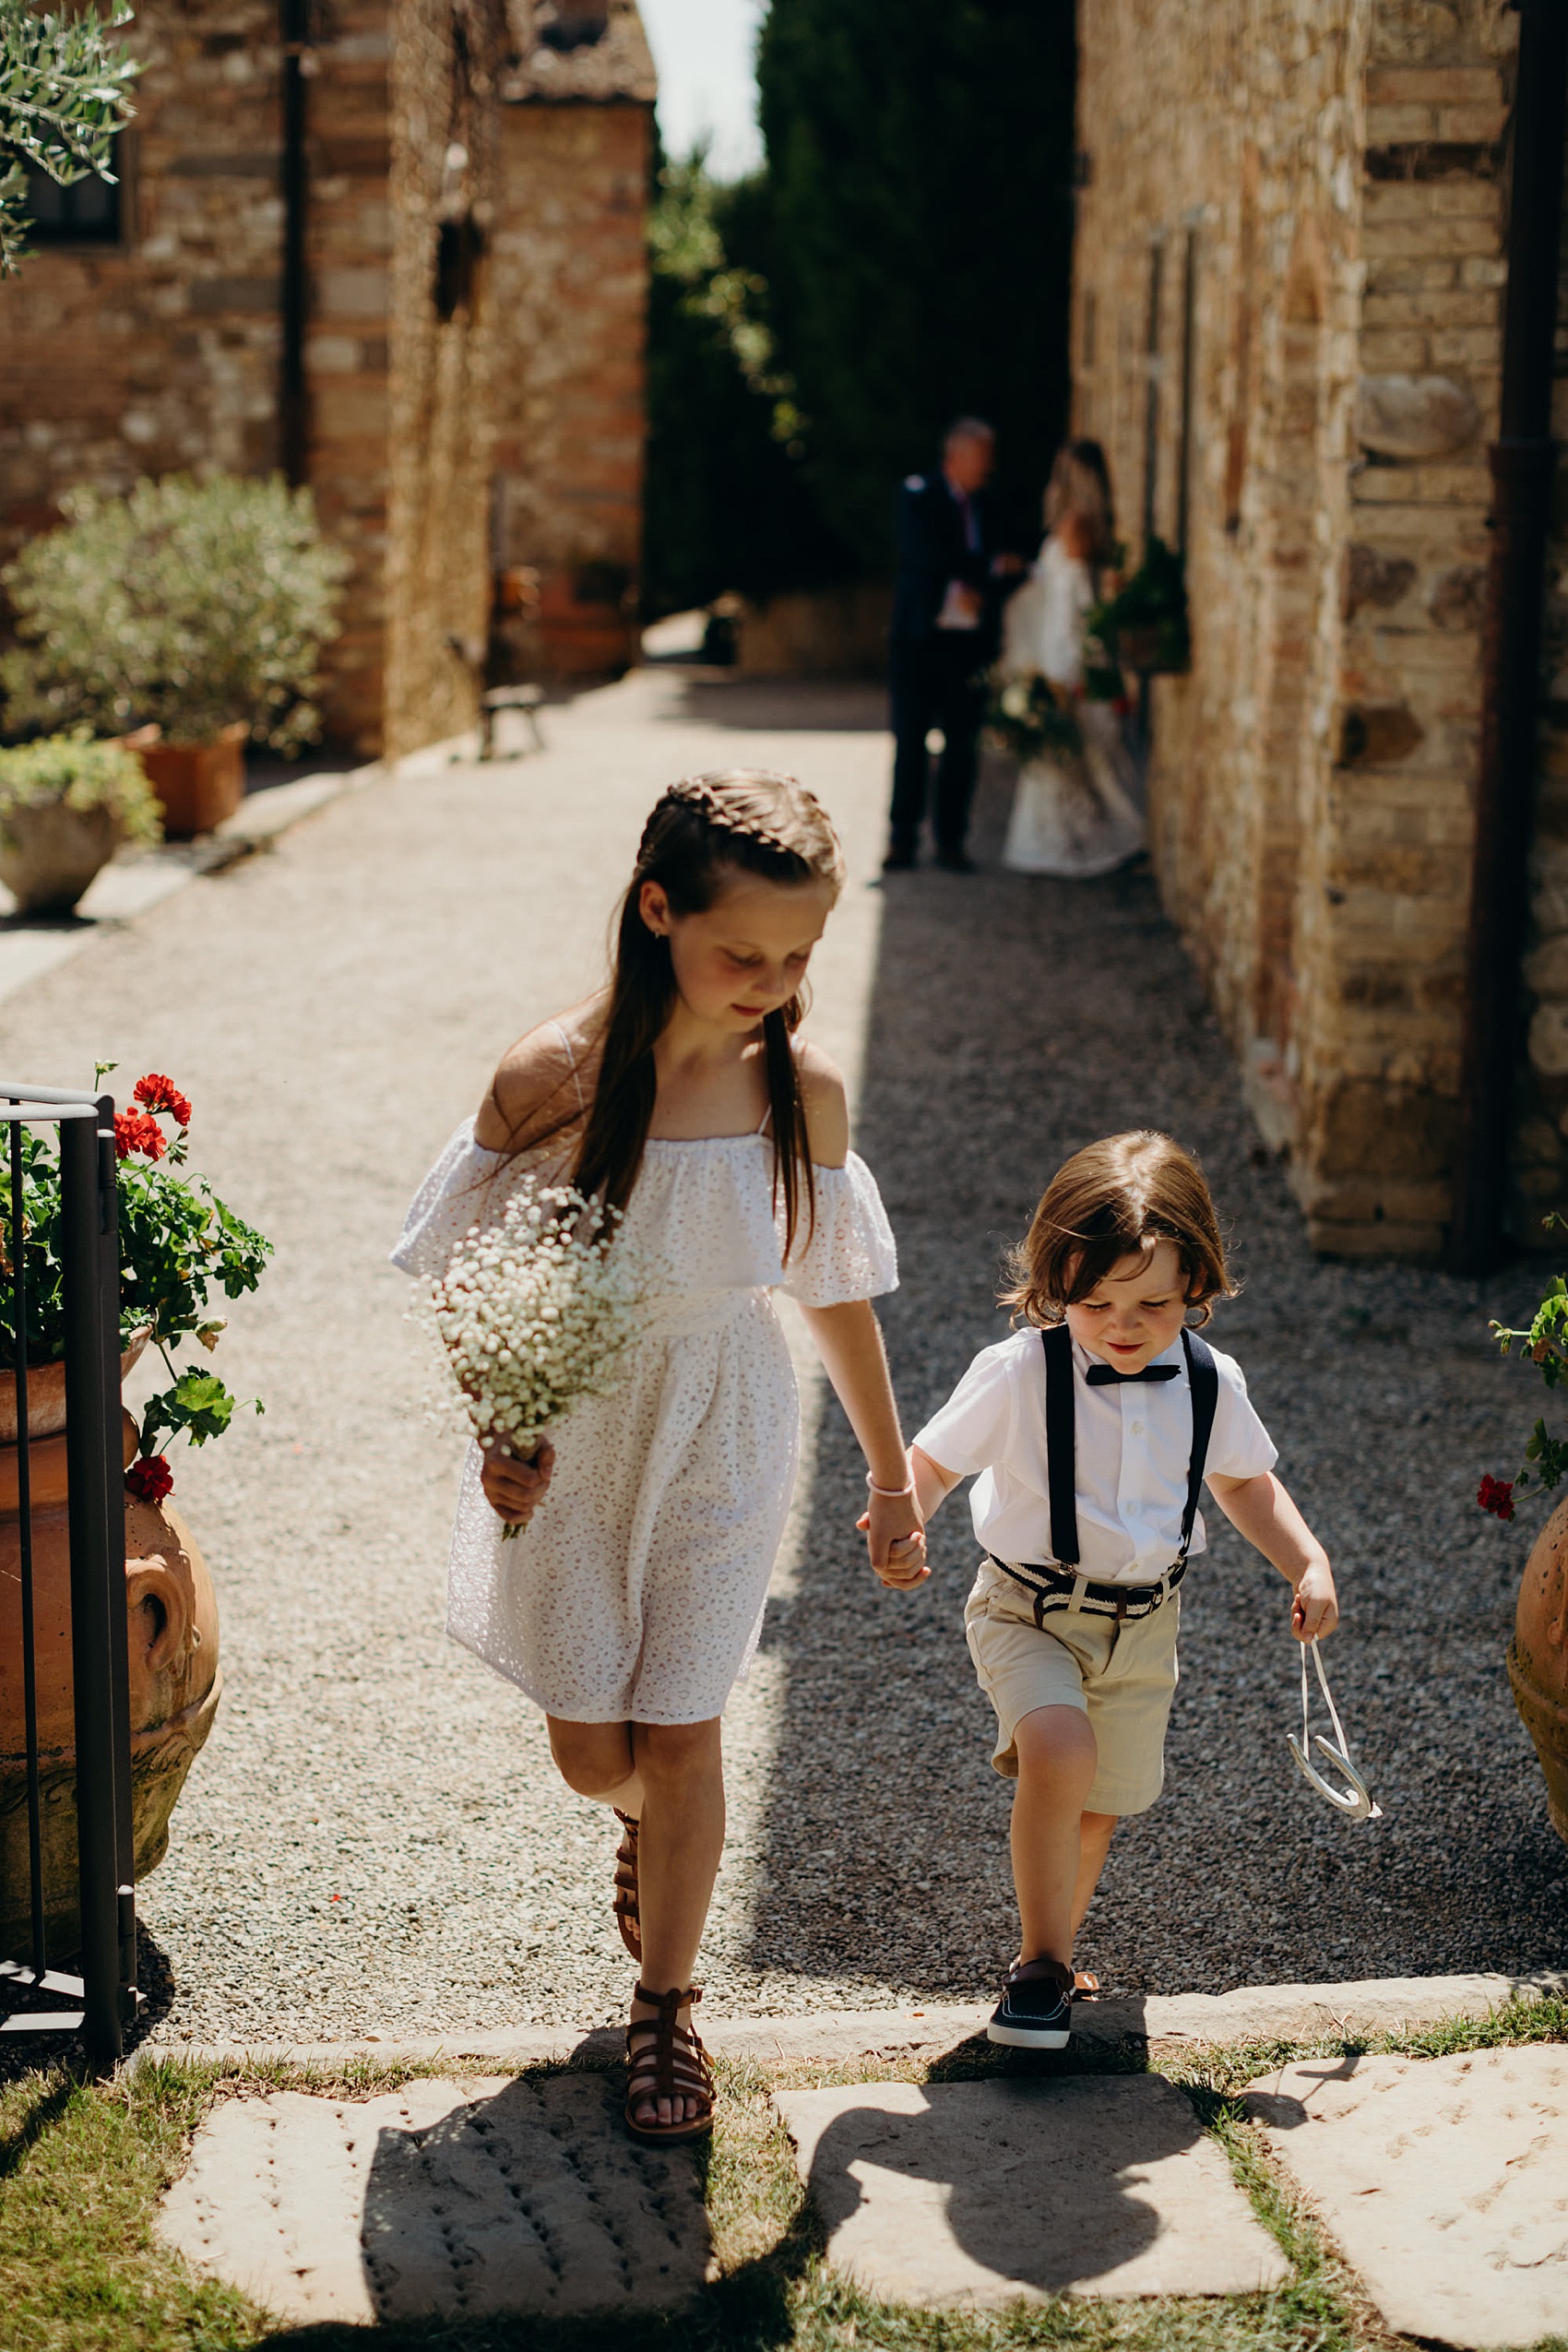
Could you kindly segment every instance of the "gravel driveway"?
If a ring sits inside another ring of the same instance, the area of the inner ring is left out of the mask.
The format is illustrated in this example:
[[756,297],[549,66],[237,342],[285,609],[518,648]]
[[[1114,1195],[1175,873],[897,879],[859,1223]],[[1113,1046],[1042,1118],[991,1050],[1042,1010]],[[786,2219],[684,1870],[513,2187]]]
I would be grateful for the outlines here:
[[[612,1841],[604,1813],[560,1787],[531,1709],[441,1633],[443,1563],[458,1449],[422,1417],[429,1363],[386,1254],[411,1188],[513,1034],[595,982],[612,901],[657,788],[682,769],[742,760],[790,766],[823,792],[848,837],[853,879],[822,953],[814,1028],[859,1082],[859,1142],[885,1185],[906,1277],[885,1318],[911,1427],[1003,1325],[991,1304],[998,1257],[1061,1157],[1099,1132],[1165,1123],[1204,1156],[1247,1285],[1215,1335],[1241,1357],[1292,1485],[1340,1563],[1348,1627],[1331,1648],[1336,1692],[1389,1819],[1347,1828],[1303,1791],[1283,1745],[1296,1693],[1283,1586],[1223,1530],[1189,1586],[1166,1800],[1120,1836],[1080,1955],[1110,1982],[1174,1990],[1248,1981],[1551,1965],[1563,1951],[1568,1871],[1501,1664],[1527,1532],[1483,1520],[1471,1499],[1481,1468],[1507,1469],[1538,1403],[1530,1379],[1489,1352],[1486,1317],[1524,1308],[1527,1276],[1479,1289],[1428,1273],[1314,1264],[1278,1170],[1254,1148],[1227,1052],[1144,873],[1075,887],[993,873],[874,879],[887,760],[877,697],[851,689],[776,690],[650,671],[547,716],[549,754],[512,765],[442,767],[350,795],[252,862],[197,886],[0,1007],[5,1062],[43,1080],[81,1080],[97,1056],[169,1072],[196,1099],[195,1159],[279,1245],[262,1292],[237,1307],[222,1350],[231,1384],[268,1408],[179,1467],[179,1493],[218,1580],[227,1696],[140,1906],[173,1984],[153,2025],[160,2038],[419,2031],[614,2016],[629,1977],[607,1909]],[[730,1710],[731,1843],[705,1965],[717,2014],[984,1995],[1009,1947],[1005,1813],[959,1625],[974,1551],[960,1501],[936,1523],[932,1583],[910,1598],[874,1586],[847,1531],[863,1489],[841,1419],[808,1384],[809,1463],[758,1665]],[[979,847],[993,855],[1003,810],[990,791]]]

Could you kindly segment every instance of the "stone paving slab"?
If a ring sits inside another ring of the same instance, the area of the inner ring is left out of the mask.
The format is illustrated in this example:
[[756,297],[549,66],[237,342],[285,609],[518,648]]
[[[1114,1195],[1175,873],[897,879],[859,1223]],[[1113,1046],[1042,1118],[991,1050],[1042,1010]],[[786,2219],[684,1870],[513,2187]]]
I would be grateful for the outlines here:
[[870,2293],[917,2306],[995,2308],[1020,2298],[1217,2295],[1251,2291],[1284,2281],[1289,2271],[1281,2251],[1253,2216],[1218,2146],[1201,2133],[1191,2103],[1161,2076],[1146,2075],[926,2085],[871,2084],[778,2095],[777,2101],[796,2147],[797,2163],[828,2233],[827,2261]]
[[1464,2347],[1516,2346],[1568,2331],[1568,2047],[1546,2044],[1488,2050],[1427,2061],[1384,2057],[1302,2061],[1252,2086],[1248,2102],[1278,2157],[1314,2202],[1392,2330]]
[[[1568,1990],[1568,1978],[1552,1975],[1518,1978],[1494,1974],[1458,1974],[1330,1984],[1248,1987],[1216,1995],[1115,1996],[1076,2006],[1074,2031],[1079,2043],[1113,2043],[1132,2037],[1146,2038],[1153,2049],[1265,2038],[1307,2040],[1322,2035],[1413,2030],[1455,2017],[1483,2018],[1513,1999]],[[758,2061],[837,2063],[867,2058],[924,2058],[946,2051],[983,2031],[992,2004],[989,2002],[822,2013],[811,2015],[702,2020],[705,2043],[717,2055]],[[148,2043],[135,2062],[184,2058],[231,2064],[247,2058],[336,2066],[366,2055],[390,2062],[471,2057],[517,2067],[566,2062],[576,2057],[614,2057],[623,2046],[620,2026],[566,2025],[559,2027],[504,2027],[439,2035],[373,2034],[350,2040],[306,2041],[270,2037],[230,2043]]]
[[671,2303],[691,2295],[707,2276],[710,2240],[695,2163],[690,2150],[644,2148],[625,2139],[611,2111],[619,2088],[584,2072],[545,2081],[420,2079],[363,2103],[288,2092],[221,2104],[197,2133],[188,2168],[163,2201],[159,2232],[199,2271],[222,2277],[291,2322],[399,2321],[431,2313],[454,2318],[513,2311],[553,2315]]

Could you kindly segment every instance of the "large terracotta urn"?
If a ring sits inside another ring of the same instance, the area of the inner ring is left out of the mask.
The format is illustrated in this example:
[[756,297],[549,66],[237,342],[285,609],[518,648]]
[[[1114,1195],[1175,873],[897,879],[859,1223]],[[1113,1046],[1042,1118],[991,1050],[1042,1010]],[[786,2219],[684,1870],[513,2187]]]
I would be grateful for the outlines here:
[[1508,1670],[1516,1705],[1535,1744],[1546,1780],[1550,1820],[1560,1836],[1568,1842],[1568,1500],[1554,1511],[1535,1542],[1526,1565],[1518,1601],[1515,1638],[1508,1654]]
[[208,742],[187,742],[132,738],[149,782],[161,805],[165,834],[172,838],[184,838],[213,830],[239,809],[244,794],[244,748],[251,731],[245,722],[233,722]]
[[[208,1735],[220,1694],[216,1602],[206,1563],[178,1512],[125,1496],[125,1609],[128,1648],[135,1860],[138,1882],[164,1857],[171,1814],[193,1760]],[[37,1706],[46,1929],[51,1960],[63,1961],[78,1946],[74,1701],[70,1633],[69,1543],[62,1367],[46,1367],[29,1381]],[[0,1955],[25,1960],[30,1953],[30,1881],[21,1633],[20,1533],[14,1389],[0,1376]],[[136,1454],[136,1424],[124,1415],[125,1461]]]

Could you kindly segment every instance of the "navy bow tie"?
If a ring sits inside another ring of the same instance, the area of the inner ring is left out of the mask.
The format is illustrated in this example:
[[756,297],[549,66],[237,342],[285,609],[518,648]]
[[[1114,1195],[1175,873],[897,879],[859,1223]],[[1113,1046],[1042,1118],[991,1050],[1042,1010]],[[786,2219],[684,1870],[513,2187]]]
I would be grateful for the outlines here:
[[1176,1379],[1180,1367],[1151,1362],[1136,1372],[1123,1373],[1106,1362],[1094,1362],[1088,1366],[1086,1376],[1087,1384],[1095,1386],[1141,1382],[1163,1382]]

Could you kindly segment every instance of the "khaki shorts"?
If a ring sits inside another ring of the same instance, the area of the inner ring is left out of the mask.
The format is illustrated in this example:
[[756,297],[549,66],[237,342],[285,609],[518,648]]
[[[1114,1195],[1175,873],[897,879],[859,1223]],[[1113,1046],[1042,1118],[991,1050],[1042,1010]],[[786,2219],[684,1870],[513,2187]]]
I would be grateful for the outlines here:
[[1042,1707],[1065,1705],[1086,1712],[1097,1740],[1098,1767],[1084,1810],[1116,1816],[1140,1812],[1155,1803],[1163,1785],[1165,1732],[1178,1678],[1177,1652],[1180,1593],[1146,1617],[1117,1624],[1113,1617],[1070,1608],[1051,1611],[1037,1627],[1030,1591],[984,1561],[965,1609],[966,1633],[980,1681],[996,1711],[999,1729],[992,1766],[1004,1776],[1017,1777],[1016,1727],[1027,1714]]

